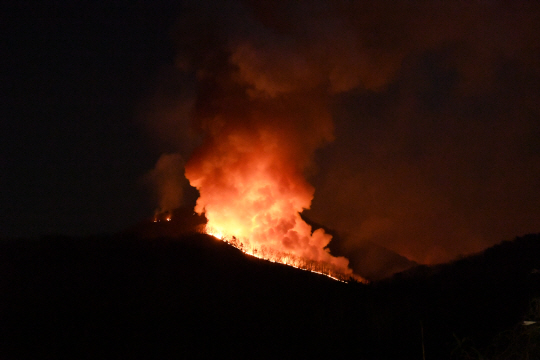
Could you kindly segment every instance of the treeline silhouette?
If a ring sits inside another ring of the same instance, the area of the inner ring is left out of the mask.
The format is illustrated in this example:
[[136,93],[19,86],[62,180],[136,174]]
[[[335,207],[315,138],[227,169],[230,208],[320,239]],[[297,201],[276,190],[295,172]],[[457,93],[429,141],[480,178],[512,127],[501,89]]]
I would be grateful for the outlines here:
[[296,268],[321,274],[342,282],[353,281],[367,283],[368,281],[359,276],[355,276],[352,271],[348,274],[344,274],[343,269],[334,264],[327,262],[308,259],[295,255],[289,252],[285,252],[264,246],[256,247],[248,243],[250,242],[239,241],[236,237],[232,236],[233,237],[225,237],[221,240],[241,251],[247,254],[258,258],[291,266]]
[[195,358],[305,358],[422,359],[422,344],[427,359],[471,358],[473,352],[499,354],[513,344],[501,342],[500,334],[519,327],[530,309],[531,301],[540,297],[540,234],[530,235],[502,243],[481,253],[449,264],[432,267],[420,266],[386,280],[367,285],[358,283],[345,284],[326,277],[248,256],[224,242],[203,234],[147,239],[129,233],[78,238],[49,236],[38,239],[5,239],[0,242],[0,359]]

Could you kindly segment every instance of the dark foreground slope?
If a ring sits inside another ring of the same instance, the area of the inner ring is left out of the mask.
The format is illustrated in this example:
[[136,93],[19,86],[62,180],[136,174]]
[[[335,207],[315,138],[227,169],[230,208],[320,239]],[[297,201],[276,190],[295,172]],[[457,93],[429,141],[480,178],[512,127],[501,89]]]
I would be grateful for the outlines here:
[[148,240],[113,237],[75,239],[71,238],[45,238],[36,242],[22,241],[4,242],[1,250],[2,292],[1,299],[2,341],[0,358],[130,358],[135,357],[168,358],[224,356],[230,353],[236,357],[275,358],[321,354],[327,351],[340,351],[342,342],[350,343],[354,337],[356,324],[348,322],[358,316],[349,313],[356,299],[345,284],[317,275],[249,257],[228,245],[206,235],[199,234],[175,239],[167,238]]
[[[436,360],[454,354],[452,358],[465,359],[540,359],[540,233],[517,238],[513,241],[505,241],[488,249],[481,253],[447,264],[432,267],[420,266],[399,274],[388,280],[373,285],[373,295],[381,299],[391,314],[389,318],[400,318],[400,311],[413,311],[418,319],[422,321],[426,354],[435,355]],[[390,326],[385,329],[387,338],[400,337]],[[523,320],[535,320],[539,322],[528,328],[523,327]]]
[[0,359],[71,358],[227,358],[309,358],[422,359],[421,321],[424,329],[426,359],[448,359],[456,345],[453,334],[474,340],[474,347],[484,351],[497,333],[517,325],[523,318],[530,300],[540,296],[538,275],[532,269],[540,269],[540,238],[536,235],[502,244],[480,255],[452,264],[435,268],[418,268],[381,283],[371,285],[345,284],[314,274],[248,257],[224,243],[205,235],[197,234],[174,238],[141,239],[130,235],[75,238],[50,237],[37,240],[5,240],[0,243]]

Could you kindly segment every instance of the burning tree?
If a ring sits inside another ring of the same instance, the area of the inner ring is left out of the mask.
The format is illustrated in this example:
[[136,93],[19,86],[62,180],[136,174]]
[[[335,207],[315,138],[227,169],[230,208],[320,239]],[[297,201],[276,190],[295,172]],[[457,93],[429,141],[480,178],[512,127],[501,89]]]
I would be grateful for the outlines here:
[[274,248],[270,248],[265,245],[257,246],[252,246],[248,240],[243,241],[235,236],[226,236],[221,233],[216,232],[212,227],[207,226],[206,233],[215,237],[223,241],[249,255],[265,260],[273,262],[280,263],[300,269],[309,271],[327,276],[333,279],[345,282],[350,279],[364,283],[368,283],[365,279],[352,273],[352,270],[348,269],[345,270],[341,267],[329,262],[323,261],[318,261],[301,257],[289,252],[283,252]]

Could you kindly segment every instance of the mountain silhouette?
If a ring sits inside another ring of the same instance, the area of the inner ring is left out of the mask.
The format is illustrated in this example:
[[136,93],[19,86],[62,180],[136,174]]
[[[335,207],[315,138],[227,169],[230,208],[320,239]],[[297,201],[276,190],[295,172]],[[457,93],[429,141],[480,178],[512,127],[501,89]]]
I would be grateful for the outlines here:
[[321,228],[327,233],[332,235],[332,240],[328,246],[332,254],[340,256],[344,256],[350,260],[349,265],[355,273],[370,281],[378,281],[390,277],[395,274],[419,265],[417,263],[391,250],[370,241],[356,239],[353,235],[347,234],[343,235],[340,232],[313,221],[308,217],[303,214],[302,218],[315,229]]
[[422,357],[422,343],[427,358],[446,359],[455,358],[456,350],[465,351],[463,344],[484,353],[496,353],[492,344],[507,348],[511,345],[495,339],[513,329],[521,329],[522,320],[531,319],[531,303],[540,297],[540,234],[529,235],[499,244],[479,254],[447,264],[432,267],[418,266],[371,284],[343,283],[315,274],[248,256],[231,246],[208,235],[190,232],[179,236],[136,236],[133,229],[122,234],[82,237],[45,236],[39,239],[3,239],[0,243],[0,340],[0,359],[71,358],[206,358],[210,357],[259,358],[301,358],[418,359]]

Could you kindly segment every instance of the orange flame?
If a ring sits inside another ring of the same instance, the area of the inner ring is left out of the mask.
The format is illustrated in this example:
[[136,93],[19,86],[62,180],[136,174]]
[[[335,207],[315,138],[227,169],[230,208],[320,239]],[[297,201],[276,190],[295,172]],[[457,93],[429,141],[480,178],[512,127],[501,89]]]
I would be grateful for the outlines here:
[[326,247],[332,237],[321,229],[312,232],[312,228],[300,217],[299,213],[310,206],[314,190],[306,181],[296,166],[288,160],[286,151],[271,145],[279,142],[266,132],[263,137],[243,136],[232,134],[218,143],[211,142],[202,147],[191,159],[186,166],[186,176],[201,193],[194,211],[200,214],[204,213],[208,221],[206,232],[233,245],[246,253],[257,257],[324,274],[341,280],[354,276],[346,258],[332,256]]
[[368,283],[367,280],[355,274],[349,273],[343,273],[341,269],[329,263],[311,261],[301,258],[289,253],[284,253],[266,248],[265,246],[250,248],[246,246],[246,242],[239,241],[236,237],[229,237],[207,225],[205,232],[210,235],[231,245],[248,255],[272,262],[287,265],[299,269],[304,270],[323,275],[335,280],[347,283],[347,280],[352,279],[359,282]]
[[153,221],[154,223],[163,221],[170,222],[172,219],[172,215],[168,213],[155,213]]

